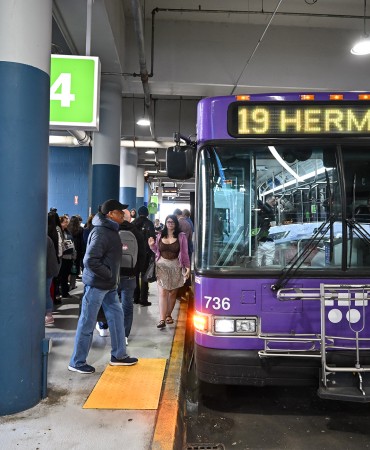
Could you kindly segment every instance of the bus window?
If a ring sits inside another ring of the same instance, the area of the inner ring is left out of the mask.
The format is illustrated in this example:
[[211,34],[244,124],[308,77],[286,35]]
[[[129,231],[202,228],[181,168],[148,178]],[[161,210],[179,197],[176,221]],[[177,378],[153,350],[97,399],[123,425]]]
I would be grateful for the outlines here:
[[[343,212],[343,190],[340,185],[340,172],[337,166],[337,146],[257,145],[238,143],[216,146],[205,146],[200,151],[198,160],[200,179],[198,186],[203,209],[199,217],[198,268],[208,270],[237,271],[281,270],[293,263],[303,268],[333,270],[342,267],[343,243],[343,221],[350,221],[360,209],[356,207],[370,198],[370,180],[368,162],[364,162],[364,153],[361,148],[343,147],[341,154],[344,170],[346,208]],[[345,264],[347,268],[368,265],[368,245],[360,235],[347,227],[347,254]],[[368,225],[362,225],[365,234],[369,232],[370,220]],[[367,216],[363,215],[356,222],[370,216],[370,205]],[[303,255],[299,261],[295,262],[299,255]]]

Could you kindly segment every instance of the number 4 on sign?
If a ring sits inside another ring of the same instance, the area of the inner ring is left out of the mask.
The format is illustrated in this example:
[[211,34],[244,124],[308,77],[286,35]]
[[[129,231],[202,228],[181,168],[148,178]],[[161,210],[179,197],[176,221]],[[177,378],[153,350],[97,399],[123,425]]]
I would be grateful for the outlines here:
[[[71,73],[61,73],[50,88],[50,100],[60,101],[61,107],[70,107],[70,103],[75,100],[75,95],[71,93]],[[60,87],[60,93],[57,92]]]

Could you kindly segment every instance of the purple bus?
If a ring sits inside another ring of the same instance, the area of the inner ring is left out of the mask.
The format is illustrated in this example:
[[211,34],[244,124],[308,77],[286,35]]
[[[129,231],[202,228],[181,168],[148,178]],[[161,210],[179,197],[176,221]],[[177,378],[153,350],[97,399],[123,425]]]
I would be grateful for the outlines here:
[[[196,224],[194,257],[195,277],[195,363],[197,378],[209,383],[251,385],[306,385],[317,383],[319,396],[324,398],[364,402],[370,401],[370,315],[368,302],[370,293],[370,94],[349,92],[301,94],[295,93],[217,97],[199,101],[197,116],[197,145],[195,171],[196,189]],[[183,170],[190,158],[184,157],[178,169]],[[187,146],[183,153],[192,152]]]

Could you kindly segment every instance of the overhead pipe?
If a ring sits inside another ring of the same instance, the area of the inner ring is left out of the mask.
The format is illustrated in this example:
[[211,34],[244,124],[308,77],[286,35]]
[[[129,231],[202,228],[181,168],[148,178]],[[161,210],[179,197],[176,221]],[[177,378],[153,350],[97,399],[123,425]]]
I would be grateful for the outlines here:
[[[151,70],[147,77],[149,78],[153,77],[154,55],[154,48],[155,14],[161,12],[173,12],[181,14],[188,13],[215,14],[225,14],[229,15],[233,14],[238,15],[270,15],[274,12],[262,9],[258,10],[239,10],[217,9],[202,9],[200,5],[198,8],[159,8],[157,7],[152,10],[151,43]],[[316,18],[321,18],[325,19],[329,18],[340,19],[357,19],[359,20],[370,19],[370,16],[347,14],[317,13],[295,12],[290,12],[286,11],[284,12],[276,12],[275,16],[284,16]],[[125,76],[130,76],[135,77],[140,76],[140,73],[124,72],[116,73],[118,72],[103,72],[103,74],[110,75],[115,75],[119,74]]]
[[140,77],[142,82],[144,94],[144,103],[147,114],[150,121],[150,132],[153,139],[155,139],[153,115],[151,109],[151,95],[149,85],[149,76],[146,64],[145,45],[144,32],[142,14],[141,5],[139,0],[131,0],[131,4],[137,41],[139,53]]
[[79,130],[68,130],[68,131],[72,136],[76,138],[77,141],[80,146],[90,146],[92,142],[91,138],[85,131]]
[[[182,14],[185,13],[218,14],[253,15],[271,15],[274,11],[268,11],[263,9],[259,10],[238,10],[216,9],[202,9],[200,5],[199,8],[155,8],[152,13],[155,12],[174,12]],[[277,12],[276,15],[279,16],[294,16],[298,17],[321,18],[328,19],[326,18],[345,19],[355,19],[364,20],[364,15],[343,14],[321,13],[292,12],[286,11],[284,12]],[[366,19],[370,19],[370,16],[366,16]]]

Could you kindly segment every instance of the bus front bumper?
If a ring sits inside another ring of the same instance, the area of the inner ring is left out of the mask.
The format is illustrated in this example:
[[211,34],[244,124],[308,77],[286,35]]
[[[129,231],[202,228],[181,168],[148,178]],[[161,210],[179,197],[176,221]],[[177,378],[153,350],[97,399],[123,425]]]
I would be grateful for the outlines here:
[[201,380],[213,384],[244,385],[267,386],[284,386],[317,385],[319,377],[319,370],[321,366],[321,362],[320,358],[294,358],[284,357],[260,358],[257,350],[234,350],[206,348],[195,343],[195,360],[197,377]]

